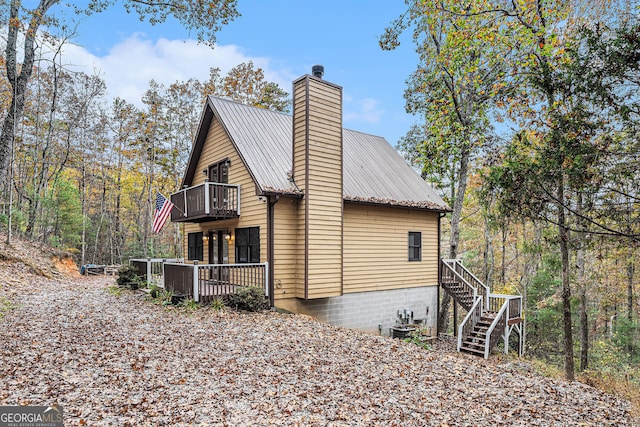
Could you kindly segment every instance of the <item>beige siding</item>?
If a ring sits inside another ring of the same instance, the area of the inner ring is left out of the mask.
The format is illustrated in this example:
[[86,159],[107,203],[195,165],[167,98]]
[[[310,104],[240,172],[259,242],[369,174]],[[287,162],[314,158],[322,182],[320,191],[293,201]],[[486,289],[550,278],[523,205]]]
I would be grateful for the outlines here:
[[[344,216],[344,293],[415,287],[432,285],[436,286],[438,282],[438,214],[417,210],[345,203]],[[422,261],[408,261],[408,235],[410,231],[422,232]]]
[[295,198],[281,197],[279,201],[275,204],[274,223],[275,242],[274,247],[274,298],[278,300],[295,297],[297,292],[298,263],[304,263],[304,240],[300,238],[297,226],[298,207],[300,200]]
[[342,295],[342,195],[343,191],[342,162],[342,93],[340,87],[308,76],[294,83],[294,140],[293,147],[294,175],[297,184],[304,192],[304,198],[300,203],[297,216],[299,238],[303,240],[302,252],[305,258],[298,263],[296,296],[311,299]]
[[308,175],[307,191],[309,211],[308,218],[309,235],[308,240],[308,298],[319,298],[342,295],[342,119],[342,96],[340,88],[315,79],[309,79],[309,110]]
[[[197,165],[196,172],[192,185],[197,185],[203,183],[205,178],[201,171],[208,168],[208,166],[228,158],[231,162],[229,172],[229,184],[239,184],[241,193],[240,198],[241,213],[240,218],[236,219],[198,223],[186,223],[184,230],[184,248],[185,260],[188,254],[188,245],[187,234],[191,232],[203,231],[205,235],[211,230],[228,230],[233,237],[229,242],[229,263],[235,263],[235,228],[260,226],[260,262],[267,262],[267,225],[266,220],[267,204],[258,200],[255,184],[248,171],[223,128],[217,119],[213,119],[203,150]],[[208,242],[205,242],[204,249],[205,262],[209,264],[208,253]]]
[[[294,179],[299,188],[304,191],[307,182],[306,177],[307,142],[306,138],[307,130],[306,113],[307,93],[306,89],[307,79],[302,79],[294,83],[294,103],[293,126],[293,173]],[[298,240],[296,246],[299,255],[296,267],[295,296],[301,298],[305,298],[305,286],[306,240],[306,200],[302,200],[299,204],[295,217],[295,222],[291,222],[291,227],[296,230]]]

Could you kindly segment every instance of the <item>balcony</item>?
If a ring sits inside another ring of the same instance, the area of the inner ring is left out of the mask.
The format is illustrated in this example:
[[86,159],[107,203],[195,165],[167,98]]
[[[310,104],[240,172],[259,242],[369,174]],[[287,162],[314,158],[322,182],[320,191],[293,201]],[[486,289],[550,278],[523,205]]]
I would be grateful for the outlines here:
[[205,182],[205,183],[184,189],[171,195],[171,201],[175,206],[171,213],[171,221],[176,222],[202,222],[236,218],[240,216],[240,186],[238,185]]

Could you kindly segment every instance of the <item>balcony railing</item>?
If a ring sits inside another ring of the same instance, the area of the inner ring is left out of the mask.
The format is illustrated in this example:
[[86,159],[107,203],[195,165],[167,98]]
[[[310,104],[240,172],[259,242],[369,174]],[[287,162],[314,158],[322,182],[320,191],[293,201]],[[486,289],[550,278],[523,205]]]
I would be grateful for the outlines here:
[[171,220],[174,222],[200,222],[240,217],[240,186],[237,185],[206,182],[202,184],[184,189],[171,195],[171,201],[175,206],[171,213]]

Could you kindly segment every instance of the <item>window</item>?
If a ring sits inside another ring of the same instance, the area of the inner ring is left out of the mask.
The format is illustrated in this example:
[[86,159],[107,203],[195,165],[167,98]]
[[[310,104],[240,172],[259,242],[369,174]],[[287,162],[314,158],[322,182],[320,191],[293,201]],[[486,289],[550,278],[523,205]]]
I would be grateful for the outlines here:
[[408,243],[409,261],[421,261],[421,249],[422,243],[421,236],[421,232],[408,232]]
[[251,227],[249,228],[239,228],[235,230],[236,246],[236,263],[260,263],[260,227]]
[[188,260],[198,260],[203,261],[203,232],[197,232],[195,233],[188,233]]

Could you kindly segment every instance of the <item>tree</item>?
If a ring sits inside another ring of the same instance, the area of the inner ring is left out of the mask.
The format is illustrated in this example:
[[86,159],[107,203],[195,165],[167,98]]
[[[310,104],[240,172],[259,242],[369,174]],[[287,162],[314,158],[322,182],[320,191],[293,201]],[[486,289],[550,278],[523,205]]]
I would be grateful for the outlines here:
[[[525,211],[533,218],[548,220],[555,224],[561,263],[565,364],[565,374],[568,379],[574,378],[571,300],[572,254],[571,239],[580,235],[571,235],[577,217],[576,202],[578,194],[593,192],[595,174],[584,174],[585,168],[599,169],[607,123],[601,114],[609,107],[593,102],[581,88],[576,57],[567,54],[567,48],[582,22],[593,20],[616,22],[620,15],[615,8],[606,9],[610,2],[586,3],[579,2],[476,0],[463,3],[436,0],[424,2],[411,2],[408,11],[389,28],[382,41],[391,47],[397,46],[399,33],[412,24],[421,57],[420,73],[410,79],[409,92],[418,95],[415,104],[424,111],[434,111],[425,116],[427,125],[434,127],[426,135],[440,135],[450,143],[444,146],[464,159],[469,152],[476,132],[483,133],[489,110],[507,116],[521,129],[512,140],[505,156],[505,167],[496,169],[495,177],[508,184],[501,196],[518,203],[509,203],[513,213]],[[453,228],[457,208],[455,199],[452,217],[452,254],[458,242]],[[461,161],[457,185],[464,185],[465,165]],[[453,108],[447,105],[446,91],[468,96],[450,97]],[[464,194],[459,187],[455,197],[462,200]],[[458,92],[451,92],[452,82],[457,84]],[[442,121],[451,116],[459,121]],[[604,226],[590,221],[590,226]]]
[[[65,30],[66,26],[56,17],[50,15],[52,7],[59,4],[61,0],[40,0],[36,8],[32,10],[23,9],[19,0],[10,0],[8,17],[4,8],[0,13],[3,21],[8,23],[5,55],[7,79],[11,87],[11,100],[4,119],[0,136],[0,177],[4,177],[8,168],[9,151],[14,135],[16,122],[22,117],[28,82],[31,78],[34,64],[38,36],[42,27]],[[237,0],[217,0],[206,2],[181,1],[175,0],[164,2],[150,2],[138,0],[125,0],[123,3],[127,11],[136,13],[153,25],[165,22],[168,17],[172,16],[188,29],[195,29],[198,40],[214,44],[216,31],[239,15],[236,9]],[[85,9],[68,4],[75,15],[83,14],[90,15],[101,12],[116,4],[116,0],[91,0]],[[20,68],[17,63],[20,46],[18,39],[22,33],[25,37],[23,52],[23,61]],[[45,34],[54,44],[56,39],[50,34]]]
[[207,89],[212,88],[215,90],[209,94],[222,96],[244,104],[268,109],[281,112],[289,112],[289,107],[290,103],[288,93],[281,89],[276,83],[265,81],[264,72],[261,68],[254,68],[253,61],[246,63],[241,63],[230,70],[224,78],[220,80],[214,69],[211,70],[211,81],[206,85]]
[[[383,49],[393,49],[398,46],[400,33],[413,26],[414,41],[420,60],[417,70],[410,76],[405,94],[407,112],[421,115],[425,123],[420,128],[413,128],[401,142],[405,152],[418,152],[423,170],[423,176],[428,176],[441,186],[447,186],[450,190],[445,197],[452,206],[449,258],[457,258],[460,235],[461,214],[466,191],[470,165],[474,157],[489,141],[490,126],[488,114],[489,102],[501,88],[502,77],[505,73],[503,60],[494,55],[489,55],[497,33],[487,24],[484,16],[467,14],[466,4],[453,3],[450,10],[444,10],[440,1],[412,1],[406,13],[392,23],[381,38],[380,44]],[[444,294],[438,322],[441,331],[447,331],[450,295]]]

